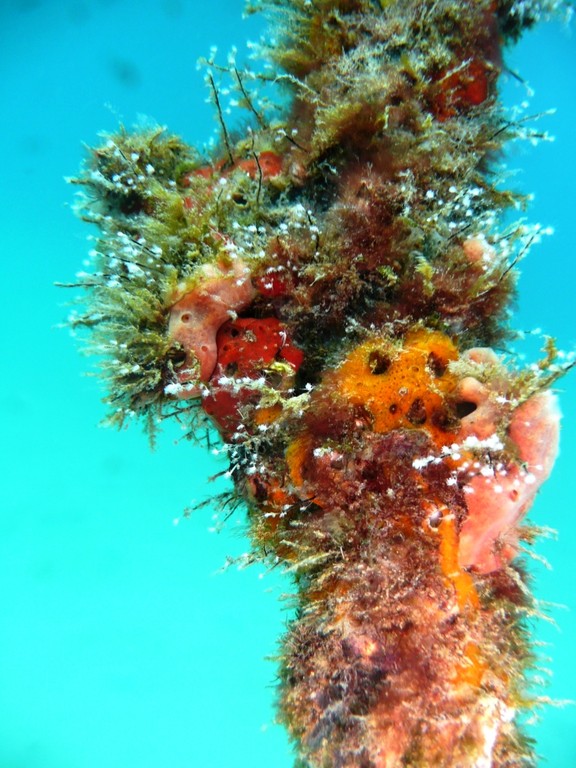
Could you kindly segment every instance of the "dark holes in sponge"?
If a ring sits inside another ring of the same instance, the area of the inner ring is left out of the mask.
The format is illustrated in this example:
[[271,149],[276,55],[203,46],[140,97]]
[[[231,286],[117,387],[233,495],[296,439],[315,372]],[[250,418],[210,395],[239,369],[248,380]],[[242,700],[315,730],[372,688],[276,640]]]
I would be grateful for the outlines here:
[[368,366],[372,375],[381,375],[387,372],[391,364],[390,357],[382,350],[376,349],[371,351],[368,357]]
[[174,369],[181,367],[185,363],[187,359],[187,355],[184,349],[180,348],[171,348],[168,353],[168,358],[171,362]]
[[412,403],[406,415],[408,421],[415,426],[420,426],[426,422],[427,416],[425,405],[421,398],[416,398]]
[[438,378],[442,377],[445,372],[446,372],[448,365],[447,361],[443,359],[434,352],[433,351],[429,353],[427,360],[427,365],[429,369],[434,376]]
[[477,408],[477,404],[470,401],[458,401],[455,406],[455,411],[458,418],[462,419],[474,412]]

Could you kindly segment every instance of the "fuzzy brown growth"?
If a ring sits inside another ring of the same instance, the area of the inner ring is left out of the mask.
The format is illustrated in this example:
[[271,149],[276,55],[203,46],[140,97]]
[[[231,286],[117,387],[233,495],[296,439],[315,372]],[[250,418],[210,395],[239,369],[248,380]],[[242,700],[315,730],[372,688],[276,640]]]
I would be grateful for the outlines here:
[[515,265],[534,238],[521,223],[503,233],[496,222],[506,209],[522,205],[522,198],[498,184],[496,164],[504,142],[518,130],[504,118],[496,97],[503,47],[561,0],[256,0],[279,16],[273,80],[285,86],[291,100],[280,125],[269,125],[249,89],[255,78],[231,68],[232,85],[258,125],[235,143],[227,130],[215,62],[208,77],[223,141],[207,164],[179,139],[157,131],[116,135],[92,152],[79,182],[88,188],[83,217],[101,227],[92,274],[83,279],[89,306],[72,323],[95,330],[93,341],[109,384],[113,423],[144,414],[151,432],[159,420],[174,415],[192,434],[201,418],[211,419],[228,448],[235,490],[226,503],[247,503],[254,558],[282,565],[294,576],[297,612],[280,649],[279,715],[293,738],[301,768],[523,768],[535,764],[517,715],[532,703],[524,681],[531,658],[524,620],[534,609],[517,556],[523,517],[552,466],[557,450],[559,416],[553,395],[541,392],[564,372],[551,343],[544,362],[521,373],[508,368],[488,346],[501,346],[510,333],[505,323],[515,287]]
[[[366,434],[345,452],[331,451],[304,470],[307,491],[315,495],[317,501],[286,517],[281,527],[269,532],[270,541],[288,542],[302,560],[299,577],[302,617],[294,623],[284,642],[285,655],[282,667],[281,714],[311,765],[359,766],[434,765],[475,765],[484,752],[502,756],[502,765],[524,765],[528,755],[515,744],[516,760],[509,763],[511,744],[519,739],[510,720],[517,693],[510,686],[527,660],[519,650],[523,642],[521,617],[528,600],[512,574],[499,573],[469,586],[465,594],[457,579],[454,547],[456,540],[449,522],[466,515],[462,494],[446,485],[451,472],[446,465],[435,465],[423,474],[413,469],[413,461],[431,449],[431,443],[420,430],[398,430],[386,435]],[[318,562],[306,567],[306,555],[313,552]]]

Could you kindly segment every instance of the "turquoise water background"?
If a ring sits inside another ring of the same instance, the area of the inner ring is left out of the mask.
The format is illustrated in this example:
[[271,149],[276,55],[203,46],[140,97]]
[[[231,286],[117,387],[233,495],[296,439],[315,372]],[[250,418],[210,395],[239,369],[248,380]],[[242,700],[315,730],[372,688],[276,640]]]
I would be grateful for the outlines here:
[[[100,130],[114,130],[120,121],[129,127],[144,114],[194,143],[205,143],[218,128],[196,60],[217,44],[221,62],[234,43],[244,56],[246,41],[257,39],[263,30],[262,19],[241,20],[242,0],[78,0],[2,0],[0,7],[0,289],[1,293],[0,620],[0,768],[288,768],[292,763],[290,747],[282,730],[274,725],[274,652],[287,615],[278,596],[291,587],[280,575],[256,569],[220,571],[226,557],[246,550],[241,513],[220,533],[211,532],[213,511],[209,507],[181,520],[182,509],[211,495],[207,479],[226,465],[168,430],[153,454],[138,427],[120,433],[97,427],[104,414],[98,380],[84,375],[91,367],[61,324],[67,317],[69,294],[52,283],[73,280],[90,246],[86,226],[75,219],[70,208],[75,191],[63,179],[75,173],[83,155],[82,142],[94,143]],[[535,196],[528,217],[556,229],[522,262],[519,305],[512,324],[527,331],[538,327],[557,338],[562,349],[576,349],[576,194],[576,44],[571,32],[552,22],[527,35],[506,60],[535,89],[529,112],[558,108],[538,125],[556,136],[555,143],[517,144],[509,149],[508,166],[517,171],[510,184]],[[540,540],[535,550],[554,565],[551,571],[534,562],[535,589],[541,600],[565,606],[549,608],[558,626],[540,622],[536,629],[554,674],[543,693],[557,700],[576,698],[576,374],[558,383],[565,420],[562,451],[552,478],[538,497],[531,519],[559,531],[558,539]],[[576,707],[546,708],[535,728],[544,765],[560,768],[576,767]],[[524,101],[528,92],[514,77],[503,83],[507,103]],[[530,340],[524,346],[531,356],[538,345]]]

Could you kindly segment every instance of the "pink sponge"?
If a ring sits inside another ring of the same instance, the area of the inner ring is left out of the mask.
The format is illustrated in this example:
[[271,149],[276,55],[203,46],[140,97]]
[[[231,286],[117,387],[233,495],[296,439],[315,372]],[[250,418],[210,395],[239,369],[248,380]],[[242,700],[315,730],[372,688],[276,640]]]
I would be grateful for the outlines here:
[[200,394],[200,383],[208,381],[214,370],[217,360],[216,336],[219,329],[226,321],[234,318],[237,312],[248,306],[255,296],[255,291],[250,279],[249,271],[241,259],[228,262],[222,261],[215,264],[205,264],[198,268],[189,284],[180,287],[181,298],[172,305],[169,318],[168,335],[182,346],[186,354],[184,365],[177,371],[177,381],[169,385],[166,391],[182,399],[196,397]]
[[513,411],[509,429],[509,436],[517,451],[518,460],[504,468],[493,470],[486,467],[485,471],[473,477],[468,486],[466,500],[468,514],[461,528],[459,544],[459,561],[461,566],[471,568],[480,573],[486,574],[504,567],[516,554],[517,526],[532,504],[538,489],[549,475],[558,452],[560,414],[556,397],[549,391],[543,391],[532,396]]

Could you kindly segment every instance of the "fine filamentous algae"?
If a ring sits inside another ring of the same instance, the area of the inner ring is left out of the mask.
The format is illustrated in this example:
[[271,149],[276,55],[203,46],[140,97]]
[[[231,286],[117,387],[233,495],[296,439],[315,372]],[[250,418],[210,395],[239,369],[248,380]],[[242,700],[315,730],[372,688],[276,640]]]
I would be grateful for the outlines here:
[[[222,137],[209,155],[162,128],[120,129],[90,151],[76,183],[82,186],[80,215],[99,230],[89,269],[78,278],[83,294],[70,323],[85,332],[106,383],[110,423],[119,426],[142,419],[152,440],[165,419],[177,419],[190,437],[216,432],[227,457],[234,489],[213,501],[247,516],[252,560],[283,568],[292,577],[296,609],[279,651],[278,717],[290,732],[300,768],[511,768],[536,765],[533,747],[519,723],[540,698],[528,683],[535,659],[526,624],[537,611],[520,554],[539,533],[523,519],[553,465],[558,450],[559,408],[551,387],[568,367],[549,338],[537,363],[522,367],[505,350],[515,334],[507,323],[520,260],[543,231],[518,219],[526,198],[507,187],[498,170],[503,148],[510,139],[539,137],[526,120],[508,116],[497,97],[506,48],[542,18],[567,9],[551,0],[263,0],[253,9],[266,11],[274,30],[261,52],[273,66],[259,70],[207,60],[207,79]],[[227,127],[223,82],[246,115],[241,132]],[[254,97],[255,90],[280,92],[276,104]]]

